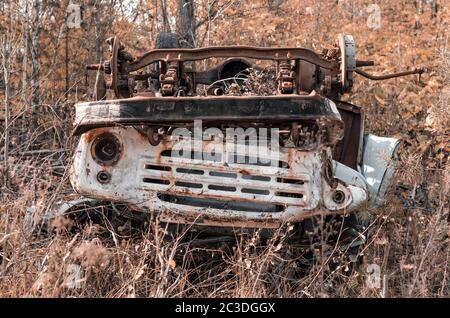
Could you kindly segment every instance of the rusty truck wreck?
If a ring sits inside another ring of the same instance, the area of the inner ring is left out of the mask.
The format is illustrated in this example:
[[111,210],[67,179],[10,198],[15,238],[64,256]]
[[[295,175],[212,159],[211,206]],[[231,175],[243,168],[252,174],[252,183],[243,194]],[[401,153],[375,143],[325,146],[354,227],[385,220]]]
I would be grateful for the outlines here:
[[[340,35],[336,46],[319,54],[304,48],[267,48],[243,46],[197,48],[193,49],[180,48],[172,34],[159,34],[156,48],[136,58],[127,51],[117,37],[108,38],[111,56],[104,63],[89,65],[88,69],[96,71],[95,101],[77,103],[74,134],[80,136],[71,172],[71,183],[77,192],[86,197],[126,204],[133,211],[157,213],[165,222],[236,228],[275,228],[287,222],[297,223],[316,215],[343,215],[355,213],[382,202],[392,173],[394,158],[399,143],[397,139],[364,134],[363,108],[340,99],[341,95],[351,91],[356,74],[375,80],[420,73],[416,70],[380,76],[370,75],[360,69],[374,63],[356,59],[354,41],[351,35]],[[272,61],[276,66],[276,93],[271,96],[237,96],[224,94],[224,82],[234,81],[236,86],[242,86],[249,68],[258,69],[257,61]],[[217,66],[200,71],[201,62],[209,59],[218,62]],[[244,132],[244,138],[228,136],[227,129]],[[108,91],[112,91],[116,99],[106,99]],[[240,144],[247,147],[243,154],[237,151]],[[275,152],[274,144],[260,142],[269,140],[278,142]],[[261,133],[262,128],[270,129],[269,133]],[[256,143],[249,142],[255,136]]]

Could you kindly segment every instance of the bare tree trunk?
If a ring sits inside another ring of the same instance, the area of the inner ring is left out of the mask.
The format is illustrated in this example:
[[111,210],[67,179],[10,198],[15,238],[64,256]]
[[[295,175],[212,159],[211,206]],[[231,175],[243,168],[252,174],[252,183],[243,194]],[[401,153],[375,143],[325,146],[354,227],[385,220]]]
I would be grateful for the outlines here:
[[161,0],[161,13],[163,21],[163,31],[166,32],[170,32],[170,27],[168,19],[167,6],[166,0]]
[[418,0],[417,5],[418,14],[423,14],[424,12],[424,4],[423,2],[425,1],[421,0]]
[[431,18],[434,19],[437,17],[438,6],[437,1],[438,0],[431,0],[430,7],[431,5]]
[[178,15],[179,13],[179,32],[181,37],[181,41],[185,43],[189,47],[196,47],[196,28],[194,4],[194,0],[179,0]]
[[94,24],[95,28],[95,42],[96,56],[96,60],[99,61],[102,59],[102,53],[103,55],[102,47],[104,40],[104,32],[102,26],[103,26],[99,18],[103,15],[103,14],[101,6],[102,4],[95,2],[93,13]]
[[32,27],[32,36],[31,43],[32,45],[31,50],[32,66],[31,87],[32,91],[31,100],[31,128],[35,129],[37,125],[36,114],[36,110],[39,105],[40,101],[39,80],[39,62],[38,60],[40,52],[39,44],[40,26],[40,0],[33,0],[33,7],[34,15]]
[[9,184],[9,166],[8,162],[9,154],[9,143],[10,109],[10,47],[10,43],[8,43],[7,37],[3,35],[1,43],[2,63],[3,73],[5,88],[5,101],[4,99],[5,115],[4,150],[4,158],[3,181],[6,188]]
[[320,22],[320,0],[316,0],[315,3],[315,14],[316,18],[315,29],[317,31],[319,30]]
[[[27,121],[27,116],[29,108],[27,102],[27,88],[28,82],[27,84],[28,79],[27,75],[28,57],[29,46],[28,42],[29,30],[29,20],[28,1],[25,1],[24,15],[23,20],[23,32],[22,39],[23,45],[22,64],[22,68],[21,91],[21,101],[23,109],[22,122],[21,120],[22,125],[22,129],[25,131],[28,124]],[[20,136],[19,143],[21,143],[22,135],[21,133]]]
[[69,83],[69,33],[70,29],[68,28],[66,28],[65,41],[65,93],[64,91],[65,100],[67,101],[69,97],[70,84]]
[[155,35],[159,32],[159,13],[158,4],[158,0],[153,0],[152,4],[155,9],[155,15],[153,20],[152,31]]
[[23,24],[23,35],[22,39],[23,43],[23,51],[22,70],[22,74],[21,101],[25,110],[26,110],[27,99],[26,98],[27,76],[28,54],[28,40],[29,26],[28,5],[28,1],[25,1],[24,17]]

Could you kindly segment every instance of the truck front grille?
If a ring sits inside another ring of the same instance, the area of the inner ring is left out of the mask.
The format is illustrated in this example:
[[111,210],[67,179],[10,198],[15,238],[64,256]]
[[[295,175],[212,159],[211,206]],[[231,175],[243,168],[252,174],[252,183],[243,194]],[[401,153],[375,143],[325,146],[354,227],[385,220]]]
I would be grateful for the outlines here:
[[[309,175],[294,175],[286,161],[279,160],[278,167],[257,162],[253,163],[248,157],[240,163],[224,163],[217,160],[202,160],[190,158],[169,156],[170,151],[164,149],[155,160],[143,158],[140,164],[140,180],[142,189],[156,191],[160,200],[195,206],[213,207],[224,209],[234,209],[240,207],[241,211],[250,210],[258,210],[283,211],[286,205],[305,206],[308,199],[307,186],[309,179]],[[249,209],[249,203],[255,207]]]

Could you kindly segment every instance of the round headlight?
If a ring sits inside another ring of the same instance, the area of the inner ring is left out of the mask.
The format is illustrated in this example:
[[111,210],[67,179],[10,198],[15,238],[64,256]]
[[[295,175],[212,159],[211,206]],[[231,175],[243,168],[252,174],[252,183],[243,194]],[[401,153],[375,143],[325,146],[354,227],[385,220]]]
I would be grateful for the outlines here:
[[94,160],[100,164],[105,165],[112,165],[118,161],[120,156],[120,143],[118,139],[114,135],[110,134],[102,134],[95,139],[92,145],[91,152]]

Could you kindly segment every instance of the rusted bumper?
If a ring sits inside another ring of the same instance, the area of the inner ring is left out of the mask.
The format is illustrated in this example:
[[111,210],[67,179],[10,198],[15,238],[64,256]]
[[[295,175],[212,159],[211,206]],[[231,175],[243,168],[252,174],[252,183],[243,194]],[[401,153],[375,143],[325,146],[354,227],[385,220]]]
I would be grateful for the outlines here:
[[334,103],[327,99],[314,94],[309,95],[265,96],[231,96],[209,97],[137,97],[125,99],[80,103],[76,104],[76,116],[74,124],[74,134],[78,135],[93,128],[128,125],[151,124],[167,124],[188,123],[198,119],[208,123],[223,123],[266,122],[273,123],[291,121],[314,121],[326,118],[329,126],[333,125],[343,127],[340,115]]

